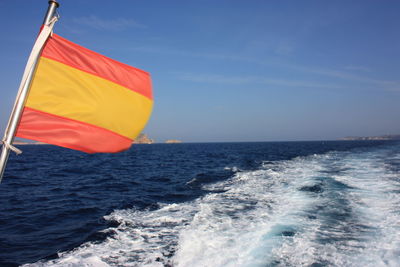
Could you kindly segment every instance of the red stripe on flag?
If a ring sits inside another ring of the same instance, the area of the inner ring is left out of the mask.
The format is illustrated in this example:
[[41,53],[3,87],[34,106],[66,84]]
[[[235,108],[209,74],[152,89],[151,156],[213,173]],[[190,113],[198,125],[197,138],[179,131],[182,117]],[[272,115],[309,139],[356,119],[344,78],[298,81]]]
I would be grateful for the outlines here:
[[53,34],[51,38],[49,38],[43,51],[42,56],[62,63],[72,67],[103,78],[139,93],[153,100],[151,84],[150,74],[142,70],[138,69],[104,56],[67,40],[55,34]]
[[81,151],[88,153],[114,153],[126,150],[131,146],[132,142],[129,138],[120,135],[111,131],[96,126],[54,115],[32,109],[25,107],[18,129],[16,136],[23,138],[29,139]]

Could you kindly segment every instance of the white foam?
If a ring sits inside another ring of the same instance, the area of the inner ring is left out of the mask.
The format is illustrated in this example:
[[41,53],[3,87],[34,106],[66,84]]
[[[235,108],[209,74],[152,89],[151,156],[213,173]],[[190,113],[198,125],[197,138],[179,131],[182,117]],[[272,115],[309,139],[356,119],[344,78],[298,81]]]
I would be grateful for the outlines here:
[[[163,205],[155,211],[117,210],[104,218],[108,220],[118,221],[121,225],[106,230],[114,234],[101,243],[87,243],[69,252],[59,253],[60,259],[36,263],[28,266],[179,266],[264,266],[268,265],[289,266],[308,266],[314,263],[328,264],[338,266],[393,266],[400,261],[400,210],[398,192],[393,192],[394,187],[399,189],[400,178],[398,173],[388,171],[383,162],[377,159],[387,156],[384,150],[367,153],[355,153],[341,152],[324,154],[265,164],[263,168],[255,171],[239,171],[230,179],[205,186],[211,193],[193,201],[177,204]],[[351,209],[351,214],[367,227],[365,231],[356,232],[352,235],[357,238],[339,239],[349,234],[344,228],[348,226],[344,223],[327,228],[324,216],[311,217],[309,212],[317,207],[332,204],[335,200],[333,193],[345,200]],[[312,186],[323,179],[322,175],[330,175],[329,179],[350,186],[347,190],[318,193],[298,190],[307,186]],[[323,235],[339,240],[321,244],[319,239]],[[336,174],[325,174],[334,165],[342,169]],[[390,157],[400,157],[400,152]]]
[[[399,266],[400,260],[400,201],[399,197],[400,181],[400,175],[387,169],[382,159],[389,159],[385,148],[374,152],[354,153],[331,153],[332,158],[329,164],[338,164],[345,170],[331,177],[336,181],[340,182],[350,187],[347,191],[346,199],[349,203],[355,220],[326,228],[321,221],[313,225],[308,223],[304,224],[305,229],[304,234],[295,236],[292,240],[288,240],[280,247],[275,248],[275,256],[281,260],[283,266],[305,266],[315,262],[337,266]],[[363,226],[350,237],[354,238],[346,238],[350,234],[344,229],[360,227],[354,224],[356,219]],[[321,243],[317,236],[324,235],[333,238],[337,238],[337,240],[325,243]],[[398,153],[390,156],[394,158],[400,158],[400,150],[396,149]],[[327,200],[320,200],[328,204]]]
[[206,186],[210,189],[224,189],[225,193],[210,194],[198,201],[199,208],[191,223],[180,232],[177,251],[173,259],[174,266],[252,266],[265,265],[273,248],[281,243],[283,239],[281,232],[287,230],[295,229],[299,222],[298,214],[312,201],[296,189],[307,182],[312,173],[320,167],[311,160],[298,159],[290,162],[282,162],[273,169],[266,169],[250,172],[240,172],[232,180]]

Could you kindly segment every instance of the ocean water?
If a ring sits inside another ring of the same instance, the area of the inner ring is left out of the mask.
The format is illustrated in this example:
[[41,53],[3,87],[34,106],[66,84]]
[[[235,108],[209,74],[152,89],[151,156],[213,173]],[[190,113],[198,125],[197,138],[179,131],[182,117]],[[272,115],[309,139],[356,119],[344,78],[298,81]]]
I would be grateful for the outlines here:
[[0,187],[0,266],[245,266],[400,266],[400,142],[387,141],[337,142],[224,143],[135,145],[128,151],[118,154],[99,154],[91,155],[47,145],[21,147],[25,153],[10,158],[4,179]]

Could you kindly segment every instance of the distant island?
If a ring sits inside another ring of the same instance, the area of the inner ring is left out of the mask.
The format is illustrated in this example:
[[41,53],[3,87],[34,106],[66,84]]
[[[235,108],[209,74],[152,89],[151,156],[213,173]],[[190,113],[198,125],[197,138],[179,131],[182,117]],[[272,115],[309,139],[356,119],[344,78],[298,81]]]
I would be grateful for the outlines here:
[[398,135],[391,135],[373,136],[365,137],[353,136],[341,138],[340,140],[349,141],[369,140],[400,140],[400,134],[396,134]]
[[152,144],[156,141],[155,140],[148,137],[147,134],[141,133],[134,141],[135,144]]
[[[135,144],[153,144],[157,142],[155,140],[150,138],[147,134],[143,133],[141,133],[134,141]],[[164,142],[168,144],[178,143],[182,143],[182,141],[175,139],[169,139]]]
[[166,140],[165,143],[169,144],[178,143],[182,143],[182,141],[174,139],[169,139],[171,140]]

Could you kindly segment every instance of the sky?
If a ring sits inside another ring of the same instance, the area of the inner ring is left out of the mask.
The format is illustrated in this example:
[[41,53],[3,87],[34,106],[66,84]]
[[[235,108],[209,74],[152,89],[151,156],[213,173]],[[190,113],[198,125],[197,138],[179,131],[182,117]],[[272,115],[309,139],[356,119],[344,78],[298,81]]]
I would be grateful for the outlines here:
[[[348,136],[370,136],[388,134],[400,134],[400,1],[341,1],[231,0],[143,1],[59,0],[60,20],[55,24],[54,32],[74,42],[119,61],[150,72],[152,78],[154,98],[154,110],[144,132],[160,143],[168,139],[179,139],[185,142],[280,141],[313,140],[333,140]],[[3,134],[15,98],[24,67],[47,8],[47,0],[28,0],[22,1],[0,0],[0,80],[0,129]]]

